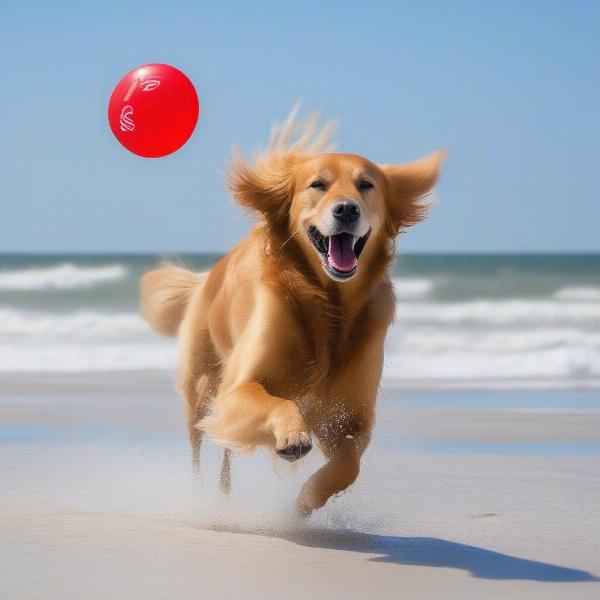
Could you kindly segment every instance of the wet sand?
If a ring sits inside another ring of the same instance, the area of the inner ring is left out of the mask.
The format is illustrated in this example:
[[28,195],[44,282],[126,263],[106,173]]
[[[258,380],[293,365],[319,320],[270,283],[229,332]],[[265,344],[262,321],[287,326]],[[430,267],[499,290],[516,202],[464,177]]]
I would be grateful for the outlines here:
[[293,500],[302,483],[322,460],[314,451],[300,465],[290,466],[263,453],[234,457],[232,495],[225,497],[216,492],[220,449],[206,444],[201,483],[192,476],[179,402],[168,373],[147,373],[58,376],[21,376],[0,382],[0,597],[13,599],[128,598],[356,598],[559,599],[598,598],[600,587],[600,399],[586,393],[420,393],[384,387],[374,441],[364,459],[362,475],[354,487],[304,523],[293,516]]

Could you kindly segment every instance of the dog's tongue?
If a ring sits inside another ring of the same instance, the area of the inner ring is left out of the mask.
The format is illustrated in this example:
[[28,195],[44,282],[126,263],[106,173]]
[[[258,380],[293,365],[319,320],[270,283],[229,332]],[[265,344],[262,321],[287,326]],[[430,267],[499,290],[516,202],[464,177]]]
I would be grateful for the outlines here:
[[342,233],[329,237],[328,259],[329,265],[340,271],[350,271],[355,267],[357,260],[353,248],[354,235],[347,233]]

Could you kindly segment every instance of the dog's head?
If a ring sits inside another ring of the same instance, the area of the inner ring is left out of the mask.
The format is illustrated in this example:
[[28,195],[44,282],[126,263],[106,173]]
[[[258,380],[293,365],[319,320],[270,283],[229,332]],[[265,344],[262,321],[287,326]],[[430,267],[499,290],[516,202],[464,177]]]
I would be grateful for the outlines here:
[[300,245],[309,263],[336,281],[347,281],[355,276],[362,261],[366,262],[376,247],[391,248],[395,237],[400,231],[422,220],[427,212],[428,203],[424,198],[433,189],[445,152],[438,152],[413,163],[393,165],[379,165],[359,156],[349,154],[304,152],[293,149],[267,152],[251,167],[239,155],[233,164],[230,176],[230,186],[237,201],[262,213],[280,247],[292,239]]

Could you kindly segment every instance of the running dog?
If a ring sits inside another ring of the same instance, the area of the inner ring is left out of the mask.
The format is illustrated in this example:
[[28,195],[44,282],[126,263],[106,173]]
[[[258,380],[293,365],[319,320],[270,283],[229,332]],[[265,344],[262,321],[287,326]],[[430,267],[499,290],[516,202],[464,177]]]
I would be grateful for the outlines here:
[[314,121],[299,127],[293,115],[273,133],[269,148],[251,164],[237,152],[230,165],[228,183],[234,199],[260,217],[249,235],[208,272],[196,273],[177,267],[162,268],[146,273],[141,281],[141,304],[144,317],[159,332],[180,337],[179,387],[184,400],[195,464],[198,460],[203,433],[226,447],[221,477],[222,488],[229,489],[230,448],[249,449],[265,445],[290,462],[310,452],[314,437],[328,462],[306,481],[296,502],[299,512],[306,516],[352,484],[359,474],[361,456],[369,444],[375,417],[376,398],[382,370],[385,334],[394,317],[395,297],[388,273],[398,233],[424,219],[445,153],[440,151],[408,164],[376,164],[358,155],[328,152],[329,127],[319,132]]

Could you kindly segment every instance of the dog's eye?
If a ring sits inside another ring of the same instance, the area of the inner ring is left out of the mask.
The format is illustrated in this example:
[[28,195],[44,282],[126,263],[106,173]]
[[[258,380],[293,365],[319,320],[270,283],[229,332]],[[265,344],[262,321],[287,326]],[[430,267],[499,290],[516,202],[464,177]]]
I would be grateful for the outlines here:
[[364,191],[372,189],[375,186],[369,181],[364,179],[359,182],[358,188],[359,186],[359,190]]
[[320,180],[315,180],[317,181],[312,182],[309,187],[315,189],[322,191],[325,191],[325,184],[324,182]]

